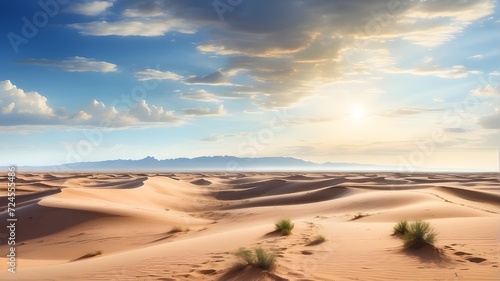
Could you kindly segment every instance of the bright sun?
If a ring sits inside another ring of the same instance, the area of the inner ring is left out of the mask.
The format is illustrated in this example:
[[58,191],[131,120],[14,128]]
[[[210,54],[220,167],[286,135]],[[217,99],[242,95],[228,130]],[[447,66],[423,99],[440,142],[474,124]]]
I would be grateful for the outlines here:
[[350,114],[349,112],[351,119],[359,120],[362,119],[365,115],[365,110],[363,106],[358,104],[354,105],[352,105],[350,109]]

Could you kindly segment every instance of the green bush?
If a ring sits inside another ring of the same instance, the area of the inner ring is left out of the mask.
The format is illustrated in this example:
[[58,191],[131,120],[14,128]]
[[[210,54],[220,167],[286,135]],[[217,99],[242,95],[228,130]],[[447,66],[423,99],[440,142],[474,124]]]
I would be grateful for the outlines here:
[[294,226],[290,219],[281,219],[275,223],[275,228],[276,230],[281,232],[282,235],[290,235]]
[[394,227],[394,234],[400,234],[404,235],[407,231],[408,226],[408,222],[405,220],[398,222]]
[[245,248],[241,248],[236,252],[236,256],[237,256],[243,259],[247,265],[249,265],[267,270],[273,269],[275,265],[276,259],[275,255],[271,253],[266,252],[266,251],[259,247],[260,248],[255,248],[253,252],[250,250]]
[[266,251],[261,248],[257,248],[255,249],[255,253],[257,260],[257,266],[263,269],[267,270],[273,268],[275,263],[275,255],[271,253],[267,253]]
[[437,233],[433,229],[428,222],[421,221],[420,219],[416,221],[408,224],[404,237],[404,247],[408,249],[417,249],[422,247],[426,245],[433,245],[436,240]]
[[308,245],[317,245],[325,242],[326,240],[326,238],[322,235],[316,235],[314,239],[309,242]]
[[243,259],[246,263],[250,265],[255,263],[254,257],[252,251],[248,249],[244,248],[240,248],[235,254],[237,256]]

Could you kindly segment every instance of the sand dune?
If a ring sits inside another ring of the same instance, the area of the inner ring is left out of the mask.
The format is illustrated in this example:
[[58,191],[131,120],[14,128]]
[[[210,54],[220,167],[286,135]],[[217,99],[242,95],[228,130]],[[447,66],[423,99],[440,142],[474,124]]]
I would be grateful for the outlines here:
[[[0,280],[391,280],[498,280],[500,256],[500,182],[497,174],[319,173],[250,173],[228,174],[197,173],[159,174],[113,174],[83,173],[77,174],[19,173],[17,181],[17,221],[16,229],[17,273],[13,274],[6,271],[6,257],[1,257]],[[392,235],[392,228],[397,221],[424,219],[433,225],[438,233],[437,249],[404,250],[400,238]],[[250,267],[235,267],[240,261],[233,253],[240,247],[252,248],[259,246],[277,254],[277,267],[272,272]],[[286,217],[294,220],[295,227],[291,236],[282,236],[273,232],[275,220]],[[7,221],[7,197],[1,197],[0,221]],[[310,241],[317,235],[323,235],[327,242],[311,245]],[[8,247],[4,236],[0,242],[0,251],[6,254]]]

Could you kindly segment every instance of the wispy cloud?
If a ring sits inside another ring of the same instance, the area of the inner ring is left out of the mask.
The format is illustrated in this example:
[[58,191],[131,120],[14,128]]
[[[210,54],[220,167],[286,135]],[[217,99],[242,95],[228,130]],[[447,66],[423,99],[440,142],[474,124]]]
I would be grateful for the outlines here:
[[393,68],[388,70],[388,72],[397,73],[405,73],[417,75],[426,75],[435,76],[443,78],[464,78],[471,74],[481,74],[481,71],[470,70],[465,67],[466,66],[460,65],[449,67],[441,67],[437,66],[429,67],[424,67],[409,69],[405,69]]
[[103,21],[97,21],[85,23],[78,23],[67,25],[71,28],[78,30],[82,35],[99,36],[138,36],[151,37],[162,36],[168,32],[174,31],[176,32],[188,34],[192,34],[196,31],[192,26],[179,19],[165,18],[167,19],[150,19],[132,20],[111,22]]
[[182,93],[181,93],[180,97],[181,99],[198,101],[207,102],[219,102],[219,99],[217,99],[216,95],[215,95],[204,90],[198,90],[194,92]]
[[470,92],[470,94],[474,96],[487,97],[493,97],[500,96],[500,86],[496,86],[488,85],[487,86],[475,89]]
[[104,12],[114,4],[114,1],[93,1],[91,2],[82,3],[70,5],[66,10],[66,11],[78,14],[86,15],[87,16],[93,16],[98,15]]
[[477,55],[473,55],[469,57],[468,58],[468,59],[472,59],[479,60],[484,58],[484,55],[480,54],[475,54]]
[[63,60],[34,59],[29,59],[19,60],[18,62],[22,63],[35,65],[56,68],[68,72],[114,72],[118,71],[117,66],[115,64],[103,61],[98,61],[94,59],[76,56]]
[[206,107],[188,108],[182,110],[188,115],[191,116],[208,116],[225,115],[227,114],[226,110],[225,110],[223,105],[219,105],[216,109],[211,109]]
[[248,133],[240,133],[236,134],[218,134],[220,135],[214,134],[203,138],[199,140],[203,141],[212,142],[216,142],[227,138],[240,137],[248,135]]
[[442,111],[442,109],[438,109],[418,108],[399,108],[387,112],[387,113],[380,114],[380,116],[387,117],[398,117],[403,116],[420,114],[433,112]]
[[424,63],[427,64],[433,61],[434,60],[433,57],[427,56],[424,58]]
[[296,118],[291,118],[287,119],[287,122],[291,124],[301,125],[306,124],[324,123],[333,121],[336,118],[328,117],[294,117]]
[[137,78],[139,81],[152,80],[179,80],[183,79],[183,76],[174,73],[169,71],[162,71],[154,69],[144,69],[146,70],[142,70],[134,72],[134,74]]
[[[202,53],[212,53],[224,56],[231,55],[226,66],[211,74],[185,77],[184,84],[228,85],[227,75],[231,72],[240,73],[256,82],[253,102],[261,107],[270,108],[288,106],[314,93],[315,88],[342,78],[349,72],[342,68],[350,66],[340,55],[342,49],[352,49],[352,40],[344,38],[360,38],[360,40],[384,40],[388,38],[401,38],[423,46],[435,46],[444,43],[463,31],[473,21],[493,13],[494,0],[474,0],[449,6],[440,2],[420,1],[400,3],[397,15],[380,29],[369,34],[359,33],[367,24],[367,16],[374,11],[386,12],[387,8],[387,1],[370,1],[362,5],[338,0],[313,2],[302,6],[300,1],[291,0],[286,2],[277,1],[272,3],[257,1],[245,3],[246,8],[259,15],[259,20],[244,14],[234,18],[230,21],[220,22],[211,5],[194,5],[189,1],[128,1],[121,8],[121,16],[118,20],[71,24],[70,27],[78,30],[81,34],[99,36],[163,36],[170,32],[194,33],[202,28],[209,31],[210,36],[196,48]],[[450,68],[430,67],[418,69],[402,70],[395,69],[395,72],[423,75],[433,75],[443,78],[462,78],[473,72],[468,70],[463,66],[455,66]],[[381,69],[391,61],[390,53],[381,59],[381,53],[362,51],[370,56],[366,61],[378,63],[374,69]],[[327,30],[323,26],[335,26],[335,29]],[[428,57],[424,60],[428,65],[433,58]],[[295,81],[284,85],[280,81]]]
[[[343,79],[354,71],[368,73],[392,66],[394,60],[390,52],[382,53],[387,49],[382,42],[394,37],[427,47],[437,46],[452,39],[476,20],[494,13],[495,0],[479,0],[465,1],[452,5],[438,1],[400,1],[396,13],[389,14],[387,1],[366,1],[361,5],[354,1],[313,1],[304,6],[300,0],[276,1],[272,3],[261,1],[249,1],[244,3],[246,9],[253,13],[243,13],[229,21],[220,21],[211,5],[194,5],[192,1],[128,1],[116,8],[119,18],[68,25],[84,35],[101,36],[162,36],[171,32],[176,32],[193,34],[206,29],[208,36],[203,41],[198,43],[197,50],[208,55],[227,56],[227,64],[221,66],[221,70],[210,74],[185,77],[183,82],[187,84],[229,85],[228,76],[236,73],[254,83],[254,93],[250,93],[253,103],[264,108],[289,106],[315,93],[317,87]],[[442,78],[462,78],[477,72],[467,69],[461,65],[450,67],[430,67],[432,58],[427,56],[424,60],[427,67],[404,70],[394,68],[392,72],[431,75]],[[366,59],[355,66],[342,53],[359,47]],[[372,16],[376,18],[370,22],[386,21],[373,32],[365,31]],[[383,20],[373,15],[375,11],[382,15]],[[374,42],[378,49],[366,45]],[[336,26],[329,30],[324,26]],[[373,68],[365,66],[373,63]],[[294,82],[281,83],[286,80]]]

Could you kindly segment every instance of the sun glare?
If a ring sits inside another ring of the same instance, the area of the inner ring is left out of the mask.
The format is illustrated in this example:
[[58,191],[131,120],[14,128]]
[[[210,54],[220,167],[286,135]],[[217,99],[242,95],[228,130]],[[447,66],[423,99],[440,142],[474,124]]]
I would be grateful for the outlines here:
[[353,105],[351,106],[349,116],[350,114],[351,119],[358,120],[362,119],[365,115],[365,110],[363,106],[358,104],[357,105]]

